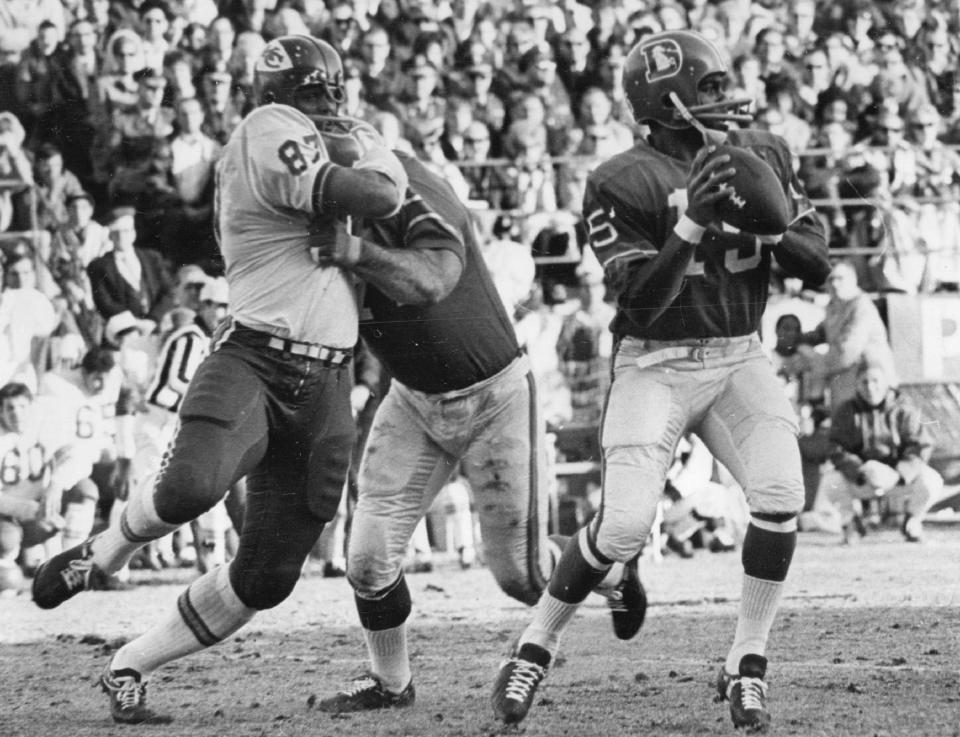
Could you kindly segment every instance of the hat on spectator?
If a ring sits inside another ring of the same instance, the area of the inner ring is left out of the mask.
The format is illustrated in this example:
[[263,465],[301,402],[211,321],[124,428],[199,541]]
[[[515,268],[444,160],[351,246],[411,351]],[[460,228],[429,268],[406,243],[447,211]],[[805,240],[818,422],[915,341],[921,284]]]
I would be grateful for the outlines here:
[[201,302],[210,302],[220,304],[229,304],[229,287],[228,283],[224,277],[218,277],[213,279],[209,279],[201,291],[199,297]]
[[135,208],[127,206],[120,206],[112,209],[107,216],[105,224],[108,228],[113,229],[118,226],[119,221],[127,219],[127,218],[134,219],[136,215],[136,211]]
[[69,205],[74,202],[80,200],[86,200],[94,207],[96,203],[92,195],[88,192],[84,190],[71,193],[65,199],[65,204]]
[[128,310],[116,314],[109,318],[105,327],[105,337],[107,341],[115,346],[119,346],[119,340],[125,335],[135,330],[140,332],[140,324],[136,317]]

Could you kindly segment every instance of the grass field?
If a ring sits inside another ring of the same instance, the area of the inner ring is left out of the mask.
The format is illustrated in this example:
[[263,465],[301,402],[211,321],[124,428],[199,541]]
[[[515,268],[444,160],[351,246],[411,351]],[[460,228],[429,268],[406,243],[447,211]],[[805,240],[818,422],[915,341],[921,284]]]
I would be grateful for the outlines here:
[[[651,600],[647,623],[637,639],[626,644],[614,639],[603,600],[591,596],[565,637],[561,661],[550,673],[526,722],[519,728],[504,728],[493,720],[489,702],[490,687],[501,657],[527,620],[527,610],[499,593],[488,570],[460,571],[452,560],[431,573],[408,577],[414,601],[410,642],[418,699],[413,709],[333,718],[310,707],[364,668],[365,652],[346,582],[307,573],[291,598],[218,647],[169,665],[153,675],[150,704],[175,718],[170,725],[120,726],[110,722],[105,696],[91,686],[113,648],[169,611],[191,572],[165,572],[130,592],[84,594],[50,613],[37,610],[25,595],[0,601],[0,679],[6,693],[0,704],[0,737],[98,737],[139,734],[172,737],[309,737],[430,735],[460,737],[512,734],[535,736],[733,735],[726,706],[712,703],[714,677],[732,636],[739,592],[739,554],[700,554],[689,562],[673,557],[641,569]],[[925,545],[905,545],[894,531],[870,535],[858,547],[840,548],[830,536],[802,533],[784,605],[769,650],[770,707],[774,720],[770,735],[958,737],[960,727],[960,527],[931,525]]]

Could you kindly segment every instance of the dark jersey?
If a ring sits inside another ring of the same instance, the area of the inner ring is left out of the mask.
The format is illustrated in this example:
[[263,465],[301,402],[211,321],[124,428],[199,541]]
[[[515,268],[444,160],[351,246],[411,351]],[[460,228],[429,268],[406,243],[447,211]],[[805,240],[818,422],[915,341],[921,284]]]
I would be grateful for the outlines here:
[[446,182],[409,156],[398,154],[410,179],[407,197],[399,213],[391,219],[368,222],[363,237],[387,248],[450,249],[461,257],[463,269],[460,279],[450,294],[437,304],[424,306],[400,305],[371,285],[366,287],[360,325],[360,334],[391,376],[410,388],[427,393],[439,393],[466,388],[500,372],[520,353],[515,333],[480,254],[469,214]]
[[[754,235],[746,234],[724,225],[722,229],[710,225],[688,266],[681,291],[662,314],[646,326],[618,294],[618,311],[611,328],[617,337],[630,336],[659,340],[739,336],[757,331],[768,295],[771,248]],[[659,152],[643,141],[629,150],[613,157],[589,174],[583,206],[588,229],[589,242],[615,287],[629,276],[630,270],[655,256],[664,245],[687,206],[686,186],[690,165]],[[778,175],[791,203],[793,223],[817,216],[791,166],[791,155],[784,141],[768,132],[753,130],[733,130],[728,134],[729,144],[750,149],[766,161]]]

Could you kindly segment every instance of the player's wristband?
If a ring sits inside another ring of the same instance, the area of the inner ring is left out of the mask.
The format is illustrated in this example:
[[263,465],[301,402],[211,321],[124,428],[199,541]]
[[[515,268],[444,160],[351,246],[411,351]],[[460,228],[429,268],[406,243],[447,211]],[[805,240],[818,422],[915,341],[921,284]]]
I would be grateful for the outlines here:
[[696,244],[700,243],[707,228],[700,225],[695,222],[686,215],[682,215],[674,227],[674,233],[683,240],[689,243]]

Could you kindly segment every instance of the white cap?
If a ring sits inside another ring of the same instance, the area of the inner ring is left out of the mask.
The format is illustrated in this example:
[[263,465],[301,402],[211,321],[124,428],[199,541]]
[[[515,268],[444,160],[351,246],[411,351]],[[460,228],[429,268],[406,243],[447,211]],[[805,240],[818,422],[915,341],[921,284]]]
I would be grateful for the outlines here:
[[140,323],[130,311],[125,311],[112,316],[107,322],[105,328],[105,336],[108,342],[116,346],[119,345],[119,337],[124,333],[132,329],[140,331]]
[[214,303],[229,304],[229,288],[228,283],[224,277],[219,277],[208,280],[201,290],[199,297],[201,302],[209,301]]

